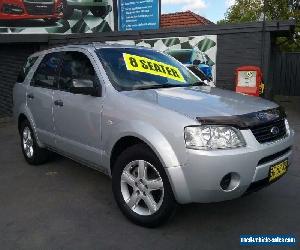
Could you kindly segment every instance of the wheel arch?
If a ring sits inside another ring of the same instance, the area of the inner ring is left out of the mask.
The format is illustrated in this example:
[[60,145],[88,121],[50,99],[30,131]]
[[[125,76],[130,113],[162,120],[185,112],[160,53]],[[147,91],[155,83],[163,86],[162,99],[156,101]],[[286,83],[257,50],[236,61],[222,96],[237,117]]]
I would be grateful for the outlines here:
[[21,129],[21,124],[26,120],[28,120],[29,122],[29,120],[25,114],[24,113],[20,113],[18,117],[18,125],[17,123],[18,127],[19,134],[21,131],[20,132]]
[[122,137],[114,144],[114,145],[111,152],[110,161],[110,170],[112,174],[114,164],[116,160],[118,155],[128,148],[132,146],[137,144],[141,144],[145,145],[155,153],[149,145],[139,138],[135,136],[131,136],[130,135]]
[[110,151],[109,158],[110,171],[112,171],[115,161],[118,155],[127,148],[135,144],[141,143],[145,145],[157,156],[164,168],[175,167],[180,165],[177,157],[172,147],[164,136],[158,131],[153,130],[149,132],[151,133],[144,134],[135,132],[136,133],[128,133],[124,134],[117,139],[113,145]]

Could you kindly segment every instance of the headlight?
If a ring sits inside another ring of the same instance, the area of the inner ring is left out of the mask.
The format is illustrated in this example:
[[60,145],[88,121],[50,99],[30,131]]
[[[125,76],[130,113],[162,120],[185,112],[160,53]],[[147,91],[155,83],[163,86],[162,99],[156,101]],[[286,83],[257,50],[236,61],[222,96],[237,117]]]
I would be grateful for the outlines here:
[[187,148],[200,150],[198,149],[206,150],[225,149],[242,147],[246,145],[246,144],[240,131],[235,128],[227,126],[207,125],[197,126],[186,127],[184,133],[185,142]]

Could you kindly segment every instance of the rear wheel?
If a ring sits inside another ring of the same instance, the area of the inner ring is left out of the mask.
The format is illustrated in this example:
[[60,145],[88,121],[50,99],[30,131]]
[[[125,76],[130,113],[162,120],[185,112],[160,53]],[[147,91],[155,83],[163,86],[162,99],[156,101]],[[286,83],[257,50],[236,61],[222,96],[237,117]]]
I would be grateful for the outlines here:
[[160,225],[172,216],[175,212],[176,204],[169,181],[164,169],[156,155],[146,145],[138,144],[126,149],[118,158],[113,169],[113,190],[115,198],[120,208],[124,215],[136,224],[148,227],[155,227]]
[[34,136],[34,134],[30,124],[27,119],[23,121],[20,127],[20,131],[21,143],[22,151],[26,161],[30,164],[34,165],[38,165],[44,163],[48,160],[50,153],[49,151],[43,148],[39,147]]

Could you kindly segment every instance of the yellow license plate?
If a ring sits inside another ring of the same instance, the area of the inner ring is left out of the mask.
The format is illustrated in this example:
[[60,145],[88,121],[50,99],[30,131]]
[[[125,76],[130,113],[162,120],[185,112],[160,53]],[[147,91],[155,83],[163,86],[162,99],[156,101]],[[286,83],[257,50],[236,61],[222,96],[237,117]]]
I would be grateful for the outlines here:
[[274,165],[275,166],[270,167],[269,180],[269,182],[276,180],[282,176],[287,172],[288,166],[288,159],[285,159],[285,160],[281,162]]

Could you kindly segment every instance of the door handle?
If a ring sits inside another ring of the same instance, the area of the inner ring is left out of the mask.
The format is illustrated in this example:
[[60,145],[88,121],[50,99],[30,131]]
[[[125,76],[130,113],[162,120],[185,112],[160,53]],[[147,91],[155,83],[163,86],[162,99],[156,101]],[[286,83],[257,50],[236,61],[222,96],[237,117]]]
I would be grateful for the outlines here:
[[63,105],[63,101],[61,100],[56,100],[55,102],[54,100],[54,105],[62,107]]
[[27,98],[30,99],[34,99],[34,95],[30,93],[31,94],[27,94]]

